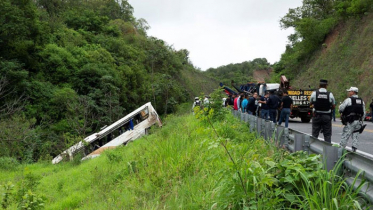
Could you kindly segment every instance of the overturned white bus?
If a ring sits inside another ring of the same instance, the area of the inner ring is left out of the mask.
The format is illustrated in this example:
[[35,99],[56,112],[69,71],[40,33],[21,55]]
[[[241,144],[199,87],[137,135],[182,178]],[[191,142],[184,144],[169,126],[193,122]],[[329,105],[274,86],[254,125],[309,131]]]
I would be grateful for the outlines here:
[[162,126],[161,121],[156,111],[153,107],[150,102],[149,102],[109,126],[105,127],[99,132],[91,135],[87,137],[83,140],[64,151],[59,155],[52,160],[53,164],[59,163],[63,160],[71,160],[78,154],[82,154],[83,158],[82,160],[99,156],[104,150],[114,148],[118,146],[126,144],[127,142],[132,141],[146,134],[149,128],[156,123],[160,126]]

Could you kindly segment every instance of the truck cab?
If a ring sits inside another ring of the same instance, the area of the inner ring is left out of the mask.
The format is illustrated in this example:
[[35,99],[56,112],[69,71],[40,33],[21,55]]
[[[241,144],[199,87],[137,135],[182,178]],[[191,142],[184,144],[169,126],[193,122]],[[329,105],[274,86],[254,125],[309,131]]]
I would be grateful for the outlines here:
[[263,83],[265,84],[261,84],[259,87],[259,92],[258,94],[262,96],[264,96],[266,91],[270,91],[273,90],[278,91],[280,88],[280,84],[276,83],[267,83],[269,84]]

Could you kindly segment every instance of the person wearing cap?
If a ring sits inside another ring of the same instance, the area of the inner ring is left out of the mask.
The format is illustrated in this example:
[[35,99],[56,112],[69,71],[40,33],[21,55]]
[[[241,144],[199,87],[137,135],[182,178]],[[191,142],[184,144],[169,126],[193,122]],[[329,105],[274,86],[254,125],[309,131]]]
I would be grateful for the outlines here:
[[327,90],[328,80],[320,80],[319,89],[315,91],[311,94],[310,100],[310,104],[314,107],[314,115],[312,121],[312,137],[318,138],[320,131],[323,130],[324,140],[327,142],[331,143],[332,128],[332,124],[331,120],[332,116],[332,111],[335,107],[335,99],[332,93]]
[[363,126],[362,122],[366,113],[365,110],[365,104],[362,99],[358,97],[358,87],[350,87],[350,89],[347,89],[348,93],[348,98],[344,100],[342,104],[339,107],[339,111],[344,119],[344,126],[341,140],[340,145],[344,148],[346,147],[348,139],[352,136],[352,148],[355,153],[358,145],[358,140],[359,132],[362,132]]

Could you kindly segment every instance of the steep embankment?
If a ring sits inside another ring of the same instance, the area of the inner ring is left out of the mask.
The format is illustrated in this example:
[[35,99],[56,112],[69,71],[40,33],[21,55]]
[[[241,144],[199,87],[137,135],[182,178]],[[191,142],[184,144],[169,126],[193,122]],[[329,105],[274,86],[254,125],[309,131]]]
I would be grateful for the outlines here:
[[[73,162],[52,165],[49,161],[26,165],[19,165],[0,157],[0,204],[3,209],[70,209],[212,209],[285,209],[290,206],[294,209],[315,209],[313,205],[325,207],[330,206],[329,201],[338,200],[337,208],[356,209],[357,193],[332,193],[320,195],[319,191],[324,193],[326,183],[332,192],[345,187],[337,177],[332,177],[334,172],[326,173],[319,162],[321,156],[309,156],[305,153],[296,153],[290,154],[276,147],[275,143],[256,138],[255,133],[250,133],[246,124],[240,122],[232,116],[228,110],[221,108],[194,115],[168,116],[162,129],[152,129],[152,134],[117,149],[105,151],[101,157],[81,162],[77,156]],[[190,110],[189,104],[184,108],[185,112]],[[194,117],[199,115],[200,121]],[[348,192],[352,189],[343,189]],[[331,184],[330,179],[335,180]]]
[[[26,191],[30,190],[36,198],[41,198],[38,203],[44,203],[46,209],[185,209],[209,209],[213,204],[222,209],[229,202],[240,202],[233,196],[227,196],[225,192],[231,190],[237,197],[242,197],[243,193],[239,188],[237,180],[231,178],[234,174],[231,164],[222,147],[220,147],[214,132],[206,123],[199,122],[192,114],[181,116],[170,116],[164,120],[164,128],[153,130],[151,135],[137,140],[127,146],[106,152],[100,157],[80,163],[78,159],[71,163],[64,163],[52,166],[49,162],[18,166],[0,160],[0,185],[10,186],[14,184],[15,188],[9,189],[6,193],[10,201],[4,203],[5,209],[15,209],[17,205],[26,200],[16,196],[23,190]],[[255,135],[249,133],[246,125],[240,123],[230,115],[224,121],[215,123],[215,127],[223,137],[235,139],[228,144],[234,158],[238,158],[247,152],[245,158],[271,161],[277,150],[263,141],[255,139]],[[4,200],[3,187],[0,187],[0,202]],[[189,103],[185,110],[190,110]]]
[[371,13],[360,18],[354,18],[339,24],[326,38],[323,45],[323,49],[319,50],[311,57],[302,70],[300,75],[292,82],[292,86],[294,86],[302,88],[306,86],[317,87],[319,79],[323,78],[329,80],[329,88],[337,98],[338,102],[342,100],[346,97],[346,93],[345,89],[351,86],[357,86],[360,91],[359,95],[363,97],[366,103],[370,101],[373,96],[373,14]]

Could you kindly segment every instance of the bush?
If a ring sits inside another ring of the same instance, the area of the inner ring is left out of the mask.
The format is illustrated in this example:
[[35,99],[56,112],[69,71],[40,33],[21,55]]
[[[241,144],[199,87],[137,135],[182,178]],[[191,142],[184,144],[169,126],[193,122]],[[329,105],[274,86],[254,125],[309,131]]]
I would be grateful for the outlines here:
[[8,157],[0,157],[0,169],[5,170],[14,170],[20,165],[18,161],[14,158]]

